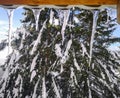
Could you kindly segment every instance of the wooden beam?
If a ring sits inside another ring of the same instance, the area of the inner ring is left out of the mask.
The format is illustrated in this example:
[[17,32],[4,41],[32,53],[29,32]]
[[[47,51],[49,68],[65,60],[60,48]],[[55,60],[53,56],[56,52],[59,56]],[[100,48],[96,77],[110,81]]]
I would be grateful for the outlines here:
[[0,5],[117,5],[118,0],[0,0]]
[[120,25],[120,0],[118,0],[117,7],[117,21]]

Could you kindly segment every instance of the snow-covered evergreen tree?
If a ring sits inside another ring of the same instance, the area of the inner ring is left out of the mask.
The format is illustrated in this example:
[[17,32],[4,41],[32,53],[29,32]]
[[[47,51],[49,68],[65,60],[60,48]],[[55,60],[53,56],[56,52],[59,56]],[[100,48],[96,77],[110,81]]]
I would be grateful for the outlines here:
[[115,28],[115,23],[107,13],[106,9],[101,11],[97,10],[87,11],[89,10],[82,10],[78,8],[64,9],[58,10],[60,9],[52,9],[46,8],[40,12],[38,26],[36,31],[36,24],[33,13],[30,9],[25,9],[25,14],[26,16],[24,20],[24,26],[16,32],[18,36],[14,40],[12,43],[14,50],[8,58],[4,66],[5,70],[4,74],[0,82],[0,97],[3,98],[118,98],[120,97],[119,74],[120,74],[119,69],[119,53],[114,53],[106,49],[113,43],[120,41],[120,38],[112,38],[112,33]]

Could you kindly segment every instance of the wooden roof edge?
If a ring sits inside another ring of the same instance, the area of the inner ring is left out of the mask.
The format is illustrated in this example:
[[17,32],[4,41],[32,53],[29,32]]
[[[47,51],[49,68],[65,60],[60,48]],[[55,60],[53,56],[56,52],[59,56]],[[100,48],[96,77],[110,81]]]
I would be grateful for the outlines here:
[[0,3],[0,5],[117,5],[118,1],[119,0],[90,0],[92,1],[88,0],[1,0]]

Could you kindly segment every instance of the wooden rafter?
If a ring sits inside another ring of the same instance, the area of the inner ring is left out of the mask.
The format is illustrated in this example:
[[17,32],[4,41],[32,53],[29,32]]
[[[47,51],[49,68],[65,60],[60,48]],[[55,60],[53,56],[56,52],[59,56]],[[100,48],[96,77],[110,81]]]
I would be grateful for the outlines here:
[[120,25],[120,0],[119,0],[117,4],[117,21]]
[[50,4],[55,5],[117,5],[118,0],[0,0],[0,5],[14,5],[12,4],[17,5],[52,5]]

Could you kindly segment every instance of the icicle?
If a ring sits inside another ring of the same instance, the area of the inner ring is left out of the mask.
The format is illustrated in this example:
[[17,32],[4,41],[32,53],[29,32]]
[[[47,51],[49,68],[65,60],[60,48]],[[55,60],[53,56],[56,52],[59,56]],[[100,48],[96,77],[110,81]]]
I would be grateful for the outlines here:
[[38,7],[39,8],[35,7],[37,8],[32,8],[32,10],[34,15],[35,21],[36,31],[39,29],[39,27],[38,29],[39,23],[38,25],[40,13],[43,9],[42,9]]
[[61,98],[60,93],[55,82],[54,78],[52,78],[54,89],[57,97],[55,98]]
[[53,13],[52,8],[50,12],[50,16],[49,23],[52,24],[53,24],[54,12]]
[[58,13],[60,25],[62,25],[62,23],[64,18],[63,11],[65,10],[58,10]]
[[37,38],[38,39],[36,39],[31,52],[30,51],[31,56],[36,50],[38,43],[41,43],[41,40],[42,32],[45,27],[47,20],[43,23],[43,25],[41,29]]
[[73,52],[74,64],[76,68],[76,69],[80,71],[81,70],[79,65],[75,57],[75,53]]
[[10,51],[11,47],[11,43],[12,31],[12,24],[13,20],[12,22],[13,19],[14,9],[9,8],[5,10],[7,10],[7,12],[9,21],[9,25],[8,36],[8,54],[10,54],[10,53],[11,49]]
[[70,9],[66,10],[63,10],[63,15],[64,17],[62,27],[61,31],[62,37],[62,45],[65,39],[64,34],[65,34],[65,30],[69,19],[70,13]]
[[37,89],[40,79],[41,78],[39,78],[34,88],[34,92],[33,93],[32,98],[37,98],[36,93]]
[[20,92],[22,92],[23,82],[23,80],[21,76],[21,81],[19,89],[20,89]]
[[72,84],[75,85],[73,83],[75,82],[76,85],[78,85],[77,79],[74,72],[74,69],[72,67],[70,68],[71,72],[70,76],[72,80]]
[[43,77],[42,82],[43,82],[42,85],[42,98],[47,98],[46,88],[45,81],[45,77]]
[[85,56],[85,54],[89,57],[90,57],[88,53],[86,48],[82,42],[80,42],[82,49],[82,56]]
[[92,31],[90,45],[90,54],[89,63],[89,67],[91,64],[92,56],[93,46],[94,38],[96,31],[97,22],[98,16],[98,11],[93,11],[93,20]]
[[90,86],[90,82],[88,78],[87,78],[88,90],[89,94],[89,98],[93,98],[92,97]]

